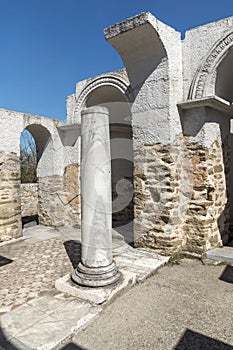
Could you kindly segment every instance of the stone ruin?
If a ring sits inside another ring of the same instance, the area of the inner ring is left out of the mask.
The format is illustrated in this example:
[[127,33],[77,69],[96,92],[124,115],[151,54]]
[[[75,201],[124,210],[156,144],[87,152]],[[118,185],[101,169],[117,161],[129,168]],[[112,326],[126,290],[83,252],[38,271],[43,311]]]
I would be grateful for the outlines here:
[[[225,244],[229,241],[233,219],[233,140],[232,132],[233,100],[233,16],[187,31],[182,41],[180,33],[158,20],[150,13],[143,13],[104,30],[105,39],[117,50],[126,68],[117,71],[100,75],[77,83],[75,93],[67,97],[67,119],[65,124],[58,120],[0,109],[0,242],[16,239],[22,236],[22,216],[38,215],[40,225],[59,227],[64,226],[80,227],[81,219],[80,178],[80,138],[81,112],[87,108],[100,105],[109,109],[110,121],[112,171],[113,226],[136,246],[150,248],[162,254],[185,253],[202,254],[211,248]],[[30,186],[20,184],[20,134],[26,129],[32,134],[36,142],[38,162],[37,171],[38,183]]]

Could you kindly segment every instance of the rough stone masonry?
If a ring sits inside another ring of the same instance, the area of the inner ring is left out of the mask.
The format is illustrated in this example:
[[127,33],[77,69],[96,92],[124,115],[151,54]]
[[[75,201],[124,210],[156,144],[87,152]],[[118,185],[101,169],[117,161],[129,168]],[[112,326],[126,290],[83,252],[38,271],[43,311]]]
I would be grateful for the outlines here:
[[110,117],[112,172],[113,225],[131,239],[135,246],[148,247],[165,254],[180,252],[202,254],[211,248],[228,243],[230,226],[233,221],[233,139],[232,135],[233,97],[233,16],[186,31],[183,41],[180,33],[160,21],[150,13],[145,12],[103,30],[106,40],[120,55],[125,68],[117,71],[100,75],[77,83],[75,93],[67,97],[67,119],[65,125],[57,120],[0,109],[0,128],[2,132],[0,142],[0,241],[15,239],[22,235],[22,223],[23,209],[20,191],[20,134],[26,129],[34,136],[37,147],[38,163],[37,169],[38,183],[38,214],[40,224],[56,226],[80,226],[81,203],[80,196],[80,164],[81,112],[87,108],[100,105],[108,109]]

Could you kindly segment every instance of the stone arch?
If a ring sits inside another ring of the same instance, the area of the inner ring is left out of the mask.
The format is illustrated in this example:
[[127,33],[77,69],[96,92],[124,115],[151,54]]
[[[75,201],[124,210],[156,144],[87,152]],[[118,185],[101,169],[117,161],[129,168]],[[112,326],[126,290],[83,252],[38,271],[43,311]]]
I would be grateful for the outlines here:
[[99,87],[104,86],[112,86],[118,89],[123,93],[121,94],[126,94],[127,90],[127,84],[124,80],[114,76],[115,75],[105,75],[107,76],[97,78],[86,86],[81,93],[78,98],[77,106],[82,105],[84,101],[91,92]]
[[34,124],[34,123],[26,126],[24,130],[25,130],[29,131],[32,135],[34,139],[36,144],[37,157],[37,161],[38,163],[45,149],[48,142],[51,138],[52,137],[50,132],[46,127],[41,124]]
[[110,127],[114,124],[119,124],[127,126],[127,125],[131,125],[131,118],[130,105],[124,91],[113,85],[104,85],[100,84],[94,89],[90,91],[86,97],[84,102],[82,106],[84,108],[99,105],[103,105],[109,109],[110,115]]
[[155,22],[157,20],[151,14],[146,12],[121,23],[105,29],[105,37],[118,52],[126,68],[132,88],[138,90],[156,69],[161,65],[164,67],[164,65],[168,58],[168,54],[165,47],[165,43],[163,40],[163,32],[160,27],[161,23]]
[[108,75],[101,76],[94,79],[89,80],[87,83],[78,95],[77,94],[76,101],[74,111],[74,115],[79,121],[81,112],[85,107],[86,106],[86,102],[91,93],[100,88],[106,87],[110,87],[114,88],[118,91],[124,96],[125,96],[126,101],[129,101],[130,97],[129,96],[128,83],[121,77],[117,75],[111,74],[106,74]]
[[[1,137],[0,148],[0,157],[1,169],[0,184],[0,198],[1,215],[0,222],[0,241],[4,241],[22,236],[21,207],[20,182],[20,137],[23,130],[28,129],[37,140],[38,155],[41,161],[45,154],[49,143],[51,150],[52,156],[47,157],[47,164],[51,170],[52,174],[59,174],[63,172],[61,160],[62,158],[62,148],[60,144],[58,132],[57,128],[61,125],[61,121],[53,120],[49,118],[26,114],[19,112],[11,111],[4,109],[0,109],[0,128],[5,131]],[[41,169],[45,163],[43,162]]]
[[[208,145],[208,154],[211,154],[211,147],[220,159],[216,160],[213,156],[208,166],[211,167],[214,162],[217,162],[217,166],[213,167],[213,176],[209,170],[208,172],[209,179],[213,179],[215,188],[213,205],[211,209],[211,214],[216,219],[209,234],[211,238],[209,244],[212,244],[214,232],[217,232],[215,240],[220,242],[220,244],[224,244],[228,243],[229,237],[229,226],[233,221],[233,188],[231,180],[233,172],[233,159],[232,155],[233,147],[233,139],[230,130],[230,116],[232,115],[231,104],[233,100],[233,74],[232,70],[233,48],[233,31],[231,28],[215,42],[204,58],[196,73],[191,85],[188,97],[188,100],[193,100],[193,104],[189,103],[191,108],[197,106],[210,108],[191,109],[189,113],[201,122],[195,132],[195,136],[199,135],[203,132],[203,138],[204,144]],[[191,124],[189,118],[190,131],[195,123]],[[221,188],[222,185],[222,189],[218,193],[216,189]],[[208,104],[212,99],[213,103]],[[214,225],[217,227],[214,231]]]
[[[188,99],[197,99],[209,96],[217,95],[225,99],[229,99],[229,86],[224,88],[224,82],[226,79],[226,68],[228,64],[229,57],[232,57],[233,53],[233,33],[232,28],[230,31],[218,40],[209,52],[202,64],[196,73],[190,89]],[[231,86],[233,89],[233,84]]]
[[[142,144],[153,144],[159,142],[162,138],[166,143],[177,134],[181,132],[180,120],[175,101],[182,99],[182,49],[181,45],[180,34],[157,19],[150,12],[145,12],[105,29],[104,33],[106,39],[118,52],[126,68],[130,83],[133,120],[134,128],[134,143],[136,147]],[[167,123],[168,127],[164,130],[163,124]],[[142,115],[144,120],[143,125],[141,125]]]

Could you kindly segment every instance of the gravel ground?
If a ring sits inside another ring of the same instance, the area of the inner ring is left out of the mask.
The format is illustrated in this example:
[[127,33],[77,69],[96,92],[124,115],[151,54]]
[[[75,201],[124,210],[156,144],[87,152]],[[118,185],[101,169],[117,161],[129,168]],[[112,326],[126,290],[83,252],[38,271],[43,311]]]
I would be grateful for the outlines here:
[[194,259],[182,259],[174,264],[170,264],[160,269],[156,275],[151,277],[145,282],[134,287],[105,308],[98,319],[84,330],[76,335],[70,344],[63,349],[67,350],[79,350],[83,349],[90,350],[140,350],[144,349],[169,350],[233,350],[233,266],[228,265],[204,265],[201,261]]

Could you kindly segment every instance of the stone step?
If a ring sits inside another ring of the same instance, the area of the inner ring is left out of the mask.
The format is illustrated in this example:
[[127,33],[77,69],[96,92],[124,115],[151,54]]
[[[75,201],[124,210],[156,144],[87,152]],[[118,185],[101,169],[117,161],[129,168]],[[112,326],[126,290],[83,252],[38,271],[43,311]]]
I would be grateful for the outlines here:
[[226,262],[233,263],[233,247],[224,247],[220,248],[217,248],[210,250],[206,253],[206,258],[212,260],[223,262]]

